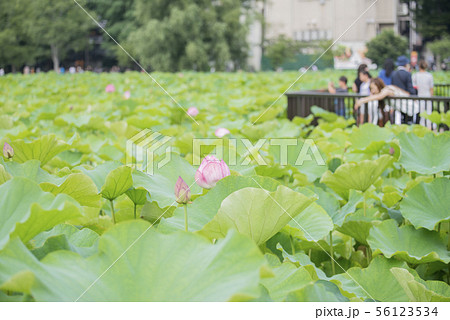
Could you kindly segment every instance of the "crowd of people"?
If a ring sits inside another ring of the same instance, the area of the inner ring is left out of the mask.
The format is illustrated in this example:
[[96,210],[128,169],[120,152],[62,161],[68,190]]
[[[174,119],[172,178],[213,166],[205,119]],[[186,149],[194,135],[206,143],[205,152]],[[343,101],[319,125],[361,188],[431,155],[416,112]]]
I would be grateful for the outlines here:
[[[357,120],[358,124],[363,123],[367,111],[367,121],[375,124],[384,125],[389,119],[393,118],[396,124],[404,123],[408,124],[415,123],[424,123],[418,114],[424,111],[428,113],[432,113],[432,106],[430,101],[415,101],[406,99],[396,101],[394,106],[386,106],[383,100],[387,97],[408,97],[412,95],[420,97],[432,97],[434,93],[433,87],[434,85],[432,74],[427,71],[428,66],[426,61],[422,60],[418,63],[419,71],[412,75],[410,62],[406,56],[399,56],[394,64],[394,59],[387,59],[384,64],[383,69],[379,72],[377,77],[372,77],[366,64],[361,64],[357,70],[357,76],[352,85],[352,92],[367,96],[357,100],[354,107],[355,111],[358,115]],[[345,93],[349,91],[347,84],[347,78],[343,76],[339,80],[339,87],[335,88],[333,83],[329,83],[327,91],[333,94],[338,93]],[[344,115],[343,99],[337,99],[335,106],[335,110],[338,115]]]

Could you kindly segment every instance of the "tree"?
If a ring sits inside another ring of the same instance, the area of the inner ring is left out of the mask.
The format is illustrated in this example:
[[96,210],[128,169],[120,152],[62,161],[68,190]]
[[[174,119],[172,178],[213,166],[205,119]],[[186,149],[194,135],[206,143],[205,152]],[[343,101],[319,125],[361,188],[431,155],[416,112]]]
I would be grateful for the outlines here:
[[[72,1],[48,0],[28,0],[29,4],[33,11],[28,17],[33,23],[33,37],[36,43],[44,47],[47,53],[50,52],[55,71],[58,71],[60,60],[71,50],[80,50],[85,48],[88,43],[88,30],[93,27],[93,23],[87,15]],[[82,0],[78,0],[81,6],[85,7],[86,3]]]
[[366,56],[373,61],[378,65],[383,65],[384,61],[388,58],[394,59],[401,55],[405,55],[407,53],[408,45],[407,40],[403,37],[395,35],[393,30],[385,30],[367,43],[368,50]]
[[143,65],[154,70],[167,71],[176,71],[186,69],[205,71],[213,67],[217,70],[225,70],[227,62],[233,61],[236,67],[244,67],[247,56],[247,45],[246,41],[247,29],[246,23],[241,23],[241,16],[245,16],[246,1],[236,0],[211,1],[207,0],[162,0],[154,1],[136,0],[134,13],[137,27],[125,40],[126,48],[132,48],[133,53]]
[[266,49],[266,56],[272,61],[272,65],[275,69],[279,67],[284,63],[288,61],[293,59],[298,51],[299,47],[296,41],[286,37],[285,35],[280,35],[279,37],[269,42],[269,44]]
[[[420,33],[425,40],[432,40],[441,38],[443,34],[450,34],[450,1],[446,0],[402,0],[402,2],[407,3],[413,12],[416,25],[417,32]],[[412,2],[416,3],[415,9],[411,4]]]
[[30,64],[34,63],[36,57],[39,53],[33,41],[32,33],[33,27],[33,23],[29,18],[33,13],[32,8],[28,5],[30,0],[16,0],[14,1],[0,1],[0,67],[7,66],[11,66],[14,73],[17,67],[18,68],[25,64]]
[[448,36],[444,36],[441,40],[436,40],[428,44],[428,47],[431,51],[436,57],[436,65],[439,70],[441,67],[441,59],[450,56],[450,36],[446,35]]

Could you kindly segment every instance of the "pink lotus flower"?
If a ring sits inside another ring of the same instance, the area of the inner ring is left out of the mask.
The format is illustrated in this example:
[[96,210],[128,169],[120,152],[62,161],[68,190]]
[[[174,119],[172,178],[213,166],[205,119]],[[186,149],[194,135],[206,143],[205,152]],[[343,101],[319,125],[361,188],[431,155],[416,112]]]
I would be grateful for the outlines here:
[[124,95],[124,98],[128,100],[129,98],[130,100],[131,95],[130,91],[125,91],[123,97]]
[[183,179],[179,176],[175,186],[175,193],[176,201],[181,204],[185,204],[189,203],[191,194],[190,188],[189,187]]
[[230,132],[228,129],[224,128],[218,128],[217,130],[216,128],[215,134],[218,138],[222,138],[224,136],[231,133]]
[[212,155],[207,155],[202,161],[200,166],[196,172],[195,177],[197,184],[201,187],[206,189],[210,189],[215,186],[217,182],[225,177],[230,175],[230,170],[226,163],[222,160],[219,161],[216,157]]
[[3,149],[3,154],[5,158],[11,159],[14,155],[14,151],[12,147],[7,143],[5,141]]
[[187,110],[187,114],[192,117],[194,117],[198,115],[199,114],[199,110],[195,107],[191,107]]
[[108,84],[105,89],[106,92],[109,93],[115,92],[115,86],[112,84]]

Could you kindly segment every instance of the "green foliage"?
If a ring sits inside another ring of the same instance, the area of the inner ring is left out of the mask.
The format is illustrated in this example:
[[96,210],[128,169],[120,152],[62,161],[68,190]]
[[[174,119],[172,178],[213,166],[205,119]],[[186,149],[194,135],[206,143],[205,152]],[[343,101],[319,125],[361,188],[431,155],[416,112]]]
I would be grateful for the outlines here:
[[276,68],[280,67],[283,63],[293,59],[299,48],[297,42],[283,35],[282,35],[275,39],[270,42],[266,49],[266,53],[267,57],[271,60],[273,67]]
[[[297,77],[299,73],[214,73],[153,74],[182,105],[198,107],[197,125],[143,74],[130,72],[125,74],[82,74],[63,76],[52,73],[26,76],[9,75],[0,79],[0,90],[9,94],[1,96],[0,145],[7,142],[13,146],[15,155],[12,159],[0,158],[0,301],[168,301],[363,301],[369,299],[384,301],[448,301],[448,234],[449,164],[447,132],[431,132],[426,127],[390,125],[380,128],[369,124],[359,127],[318,107],[313,109],[318,118],[316,126],[311,125],[312,117],[288,121],[282,112],[286,102],[283,98],[272,107],[269,115],[250,125]],[[213,138],[215,130],[221,127],[229,128],[230,134],[222,140],[224,148],[222,157],[233,173],[221,180],[210,190],[203,190],[194,182],[198,158],[217,151],[210,145],[201,148],[202,156],[194,155],[194,139]],[[126,166],[127,140],[139,133],[145,127],[170,137],[170,158],[163,147],[155,157],[153,175]],[[180,175],[191,187],[192,203],[187,204],[188,232],[185,231],[184,209],[175,202],[174,186]],[[302,88],[318,88],[347,71],[305,73]],[[258,139],[291,139],[286,155],[278,145],[266,143],[258,149]],[[449,75],[435,72],[436,81],[445,82]],[[106,94],[105,85],[115,84],[116,92]],[[251,152],[238,142],[249,138]],[[131,99],[122,98],[125,90],[131,90]],[[265,164],[254,160],[257,151]]]
[[407,41],[404,37],[395,35],[393,30],[384,30],[378,35],[366,44],[368,49],[366,56],[378,65],[378,66],[382,66],[386,59],[389,58],[396,59],[398,56],[406,54],[408,47]]
[[[417,31],[426,39],[429,40],[440,38],[444,34],[450,34],[450,3],[445,0],[416,0],[416,9],[413,10],[415,18]],[[409,3],[409,0],[405,1]]]

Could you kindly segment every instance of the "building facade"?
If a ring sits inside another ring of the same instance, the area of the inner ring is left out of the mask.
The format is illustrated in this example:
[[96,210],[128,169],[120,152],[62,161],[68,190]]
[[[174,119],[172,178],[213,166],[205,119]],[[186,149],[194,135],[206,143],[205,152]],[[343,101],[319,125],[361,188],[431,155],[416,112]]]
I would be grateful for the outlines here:
[[[254,69],[259,70],[261,58],[261,39],[275,39],[282,34],[293,39],[304,42],[322,40],[331,40],[350,48],[356,53],[362,53],[365,47],[365,43],[374,37],[384,29],[392,29],[399,34],[399,22],[404,24],[405,19],[409,18],[408,8],[397,0],[340,0],[268,0],[256,2],[257,10],[263,14],[266,26],[264,32],[260,24],[256,24],[251,27],[250,38],[252,49],[250,63]],[[352,61],[353,65],[359,61]]]

